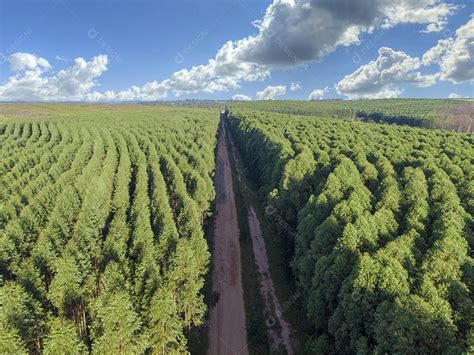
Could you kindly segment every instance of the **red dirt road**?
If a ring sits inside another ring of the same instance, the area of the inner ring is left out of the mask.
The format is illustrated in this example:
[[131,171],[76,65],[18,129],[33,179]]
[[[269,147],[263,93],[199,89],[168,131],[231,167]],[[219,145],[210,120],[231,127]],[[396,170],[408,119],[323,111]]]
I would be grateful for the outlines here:
[[232,182],[232,174],[226,144],[226,131],[222,123],[219,136],[217,156],[216,181],[216,205],[217,213],[215,224],[213,262],[214,266],[212,278],[214,291],[219,292],[219,302],[210,310],[209,325],[209,345],[208,354],[248,354],[245,321],[245,315],[241,274],[241,265],[238,222]]

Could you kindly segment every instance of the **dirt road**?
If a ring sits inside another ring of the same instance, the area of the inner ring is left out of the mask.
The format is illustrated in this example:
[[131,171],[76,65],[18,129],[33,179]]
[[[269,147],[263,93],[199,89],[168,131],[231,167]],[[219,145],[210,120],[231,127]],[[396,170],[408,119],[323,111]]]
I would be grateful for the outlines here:
[[208,354],[248,354],[245,324],[245,316],[242,283],[241,278],[241,265],[238,222],[232,182],[232,174],[226,144],[226,134],[224,125],[221,125],[218,144],[216,176],[216,204],[217,214],[215,224],[213,262],[214,266],[212,278],[214,291],[219,294],[219,302],[210,310],[209,325],[209,347]]

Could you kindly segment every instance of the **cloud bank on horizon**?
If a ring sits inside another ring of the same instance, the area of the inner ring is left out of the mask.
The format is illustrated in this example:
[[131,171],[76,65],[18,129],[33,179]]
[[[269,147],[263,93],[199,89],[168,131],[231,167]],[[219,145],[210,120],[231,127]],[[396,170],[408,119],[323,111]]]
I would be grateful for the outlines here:
[[[460,6],[437,0],[274,0],[260,20],[253,22],[258,33],[239,40],[226,42],[207,63],[174,72],[170,77],[162,81],[151,81],[142,86],[134,86],[122,91],[98,91],[98,79],[108,68],[110,59],[105,55],[100,55],[87,60],[78,57],[69,68],[54,72],[48,60],[35,54],[18,52],[9,57],[9,65],[12,75],[0,87],[0,100],[7,101],[22,100],[33,101],[153,101],[186,94],[223,92],[240,88],[243,82],[265,81],[273,71],[298,67],[308,63],[320,61],[339,47],[361,44],[361,35],[373,33],[376,29],[388,29],[403,24],[424,24],[423,32],[439,32],[445,28],[449,17],[458,10]],[[474,81],[474,19],[471,14],[471,19],[457,30],[452,37],[442,39],[421,58],[413,57],[404,52],[387,47],[380,48],[376,59],[360,67],[333,85],[337,93],[351,99],[397,97],[401,94],[400,85],[413,85],[417,87],[434,86],[439,80],[461,83]],[[286,85],[270,86],[255,94],[257,100],[272,99],[286,95]],[[308,99],[318,99],[324,97],[329,88],[313,90]],[[421,69],[431,67],[440,68],[435,74],[422,74]],[[302,89],[299,82],[288,84],[290,92]],[[234,100],[251,100],[250,95],[234,95]]]

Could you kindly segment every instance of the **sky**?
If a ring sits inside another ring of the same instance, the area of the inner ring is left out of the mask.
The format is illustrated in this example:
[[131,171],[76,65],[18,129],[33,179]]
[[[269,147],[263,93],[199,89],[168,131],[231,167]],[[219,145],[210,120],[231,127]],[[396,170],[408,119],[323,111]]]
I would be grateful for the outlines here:
[[474,96],[474,1],[452,0],[192,0],[0,0],[0,101],[74,101],[105,102],[204,99],[262,100],[269,99],[357,99],[403,97],[453,98]]

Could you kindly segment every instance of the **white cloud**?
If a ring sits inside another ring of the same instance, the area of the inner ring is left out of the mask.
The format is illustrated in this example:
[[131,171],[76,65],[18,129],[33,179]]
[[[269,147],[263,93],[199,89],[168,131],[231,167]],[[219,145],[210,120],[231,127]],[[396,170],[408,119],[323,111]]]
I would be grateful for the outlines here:
[[461,98],[461,97],[460,95],[455,93],[451,93],[449,96],[450,99],[454,99]]
[[240,94],[237,94],[232,97],[232,100],[237,101],[252,101],[252,98],[248,96]]
[[108,58],[106,55],[102,55],[92,58],[88,63],[82,58],[76,58],[72,66],[64,70],[59,71],[50,81],[52,85],[53,93],[52,91],[53,96],[77,99],[81,99],[84,93],[86,93],[96,85],[94,79],[100,76],[107,70]]
[[[32,98],[45,100],[60,99],[68,97],[79,98],[81,93],[87,100],[152,100],[166,97],[170,92],[176,96],[201,92],[214,93],[239,88],[242,81],[265,80],[273,69],[295,67],[304,63],[320,60],[340,46],[346,46],[360,43],[360,34],[373,32],[377,27],[391,27],[404,23],[422,24],[427,25],[425,31],[439,31],[444,27],[447,17],[456,10],[457,6],[437,0],[273,0],[260,20],[253,22],[257,29],[257,33],[242,39],[225,43],[212,59],[205,64],[175,72],[167,79],[160,82],[152,81],[141,87],[133,86],[126,90],[116,93],[112,91],[102,93],[89,91],[95,84],[94,77],[83,80],[81,75],[71,82],[62,84],[61,89],[67,89],[64,94],[51,88],[54,77],[34,76],[25,74],[22,83],[17,82],[16,76],[9,79],[0,89],[0,93],[8,93],[10,99],[26,99],[24,81],[33,81],[38,87]],[[12,68],[33,69],[46,69],[46,63],[38,63],[43,58],[35,57],[38,62],[24,62],[24,64],[14,64]],[[81,67],[80,63],[75,62],[73,67]],[[65,75],[71,80],[72,72]],[[22,95],[14,96],[15,91]],[[89,75],[95,75],[88,69]]]
[[187,93],[208,92],[210,93],[238,88],[240,81],[250,81],[263,80],[270,74],[266,67],[253,63],[249,63],[238,60],[232,42],[227,42],[218,52],[215,58],[210,60],[207,65],[202,65],[191,68],[190,70],[184,69],[174,73],[171,77],[163,82],[168,88],[178,95]]
[[301,84],[300,82],[292,82],[290,87],[290,91],[298,91],[302,89]]
[[301,64],[302,62],[318,60],[334,50],[338,45],[348,45],[358,43],[360,34],[373,31],[377,26],[390,27],[403,23],[427,24],[430,30],[441,30],[446,22],[446,18],[456,10],[456,5],[443,3],[438,0],[287,0],[274,0],[272,4],[268,7],[263,18],[255,23],[259,30],[258,34],[233,43],[235,55],[241,60],[267,66],[291,66]]
[[8,79],[4,85],[0,86],[0,97],[2,101],[14,100],[37,101],[68,101],[83,100],[88,92],[97,85],[95,79],[107,70],[108,58],[104,55],[96,56],[87,62],[82,58],[77,58],[72,66],[66,69],[60,71],[55,74],[47,75],[45,72],[51,68],[50,64],[43,58],[27,53],[14,53],[10,58],[10,67],[17,73]]
[[107,91],[104,93],[100,93],[96,91],[88,93],[84,96],[84,100],[93,102],[98,101],[154,101],[162,99],[167,97],[168,91],[169,89],[166,85],[166,83],[160,83],[156,81],[148,83],[141,87],[133,86],[126,90],[115,93],[114,91]]
[[42,57],[38,57],[32,54],[20,52],[12,54],[9,58],[10,69],[15,72],[19,72],[27,70],[31,70],[38,69],[42,71],[45,70],[49,70],[51,67],[48,61]]
[[399,2],[398,7],[395,0],[394,2],[394,6],[387,8],[387,18],[383,27],[387,28],[401,23],[422,24],[427,24],[426,28],[421,31],[427,33],[440,31],[447,25],[447,17],[453,14],[460,6],[443,2],[439,0],[407,0]]
[[278,96],[281,96],[286,94],[286,86],[282,85],[278,86],[268,86],[262,91],[257,92],[256,95],[257,100],[271,100]]
[[437,45],[425,53],[423,57],[423,64],[428,65],[437,64],[440,68],[440,78],[443,80],[448,80],[455,83],[460,83],[474,80],[474,18],[471,18],[466,24],[457,29],[454,38],[443,39],[438,41]]
[[358,96],[352,97],[349,98],[353,99],[361,98],[370,99],[379,99],[398,98],[403,92],[403,90],[395,87],[385,87],[381,89],[381,90],[370,95],[363,96],[359,97]]
[[[426,31],[440,30],[444,27],[447,17],[455,11],[456,6],[436,0],[274,0],[260,20],[253,22],[259,32],[239,40],[226,42],[209,63],[178,71],[171,75],[169,79],[154,84],[167,93],[171,92],[176,95],[204,92],[212,93],[239,88],[242,81],[266,80],[272,70],[284,67],[296,67],[305,63],[319,60],[339,47],[360,43],[360,34],[373,32],[377,27],[391,27],[403,23],[427,24]],[[142,91],[135,92],[139,100]]]
[[323,89],[317,89],[312,91],[309,96],[308,99],[309,100],[317,100],[321,99],[325,96],[326,92],[330,89],[327,87]]
[[412,57],[401,51],[395,51],[391,48],[383,47],[379,49],[379,55],[377,59],[362,66],[353,73],[344,77],[340,82],[336,84],[336,89],[339,94],[347,96],[352,99],[365,98],[390,98],[397,97],[402,92],[395,86],[403,84],[413,84],[419,87],[427,87],[435,84],[438,75],[423,75],[418,71],[422,65],[420,59]]
[[440,63],[440,59],[452,45],[453,43],[453,39],[451,38],[449,39],[443,39],[438,41],[437,45],[429,50],[423,55],[422,60],[423,65],[427,66],[431,65],[435,63],[438,64]]

